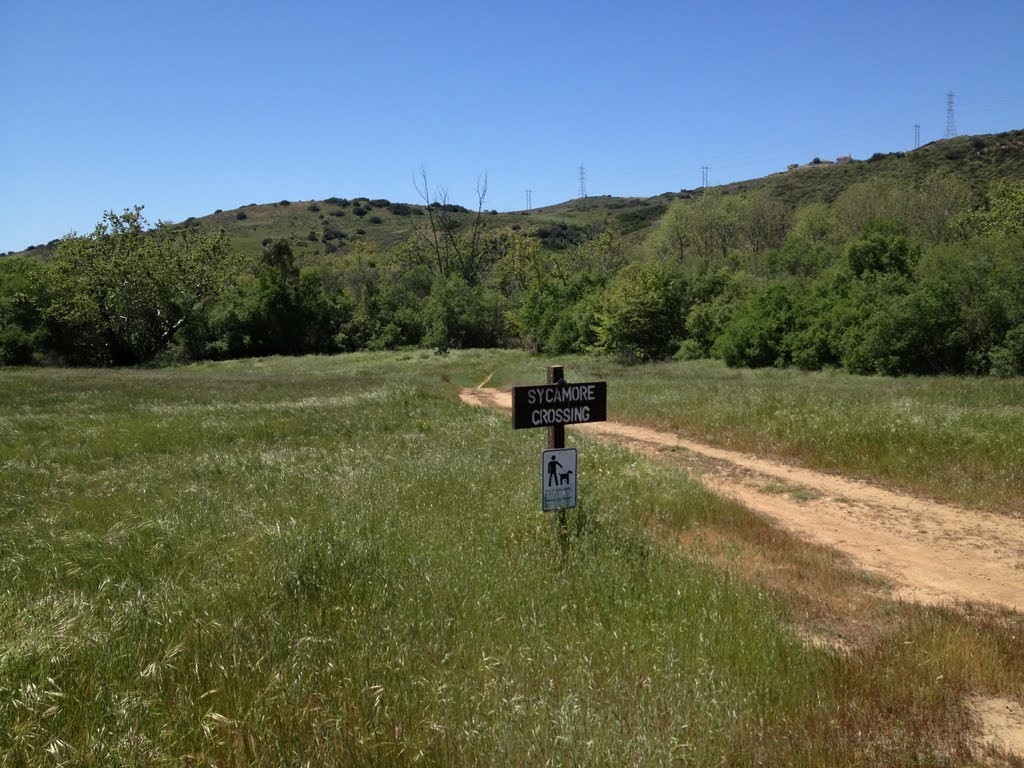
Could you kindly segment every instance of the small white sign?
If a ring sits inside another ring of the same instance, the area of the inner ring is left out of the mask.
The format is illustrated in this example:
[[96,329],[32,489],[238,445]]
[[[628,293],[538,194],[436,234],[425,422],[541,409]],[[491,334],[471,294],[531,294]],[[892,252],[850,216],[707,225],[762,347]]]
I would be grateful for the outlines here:
[[542,455],[541,472],[541,491],[543,512],[577,507],[577,448],[564,448],[544,451]]

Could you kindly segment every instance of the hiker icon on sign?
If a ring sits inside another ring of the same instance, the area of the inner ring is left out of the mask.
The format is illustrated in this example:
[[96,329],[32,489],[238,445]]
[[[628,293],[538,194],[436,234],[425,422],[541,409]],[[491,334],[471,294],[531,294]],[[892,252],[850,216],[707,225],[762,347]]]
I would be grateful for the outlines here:
[[542,509],[546,511],[573,508],[577,503],[578,457],[576,448],[549,449],[543,452],[539,468],[541,491]]
[[562,468],[562,466],[552,454],[547,464],[547,471],[548,475],[547,482],[548,487],[561,484],[559,479],[558,470]]

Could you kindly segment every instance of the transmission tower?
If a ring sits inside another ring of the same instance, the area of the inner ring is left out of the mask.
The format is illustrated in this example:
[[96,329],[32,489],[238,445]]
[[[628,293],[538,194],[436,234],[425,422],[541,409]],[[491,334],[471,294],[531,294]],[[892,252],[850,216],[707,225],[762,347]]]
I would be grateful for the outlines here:
[[532,189],[525,189],[526,205],[526,210],[532,210]]
[[586,183],[586,171],[584,165],[581,163],[578,168],[579,193],[578,198],[587,198]]
[[708,185],[708,178],[709,166],[703,164],[701,167],[702,176],[702,180],[701,187],[705,189]]
[[914,123],[914,129],[915,133],[914,148],[916,149],[920,147],[920,124]]
[[954,103],[955,95],[953,91],[948,91],[947,96],[946,121],[946,138],[952,138],[958,135],[955,117],[955,108]]

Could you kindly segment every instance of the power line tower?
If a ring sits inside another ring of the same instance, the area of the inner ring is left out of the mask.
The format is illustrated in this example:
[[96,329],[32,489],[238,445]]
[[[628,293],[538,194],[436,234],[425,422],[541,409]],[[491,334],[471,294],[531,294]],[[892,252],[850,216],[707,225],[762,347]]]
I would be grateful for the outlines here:
[[586,183],[586,171],[584,165],[581,163],[578,168],[578,173],[579,189],[578,198],[587,198]]
[[525,189],[526,205],[526,210],[532,210],[532,189]]
[[915,133],[914,148],[916,149],[920,147],[920,124],[914,123],[914,129]]
[[708,178],[709,166],[705,165],[701,165],[702,178],[701,187],[705,189],[708,185]]
[[947,96],[946,121],[946,138],[952,138],[958,135],[955,117],[955,108],[954,103],[955,95],[953,91],[948,91]]

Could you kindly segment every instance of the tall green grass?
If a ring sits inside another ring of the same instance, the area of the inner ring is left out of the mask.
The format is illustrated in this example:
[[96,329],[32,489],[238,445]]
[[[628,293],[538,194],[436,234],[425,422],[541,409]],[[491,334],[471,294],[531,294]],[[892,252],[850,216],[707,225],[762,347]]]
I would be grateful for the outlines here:
[[661,546],[645,526],[652,518],[695,526],[742,512],[709,496],[679,474],[613,447],[585,443],[581,452],[581,507],[570,516],[567,539],[539,509],[541,432],[513,432],[507,415],[459,405],[454,384],[478,381],[496,368],[509,376],[534,376],[526,357],[496,353],[463,353],[442,358],[416,353],[222,363],[156,371],[3,371],[0,375],[0,758],[4,765],[544,765],[941,764],[965,760],[965,745],[938,738],[958,711],[956,697],[930,674],[911,687],[881,679],[906,662],[885,649],[871,668],[802,646],[780,600]]

